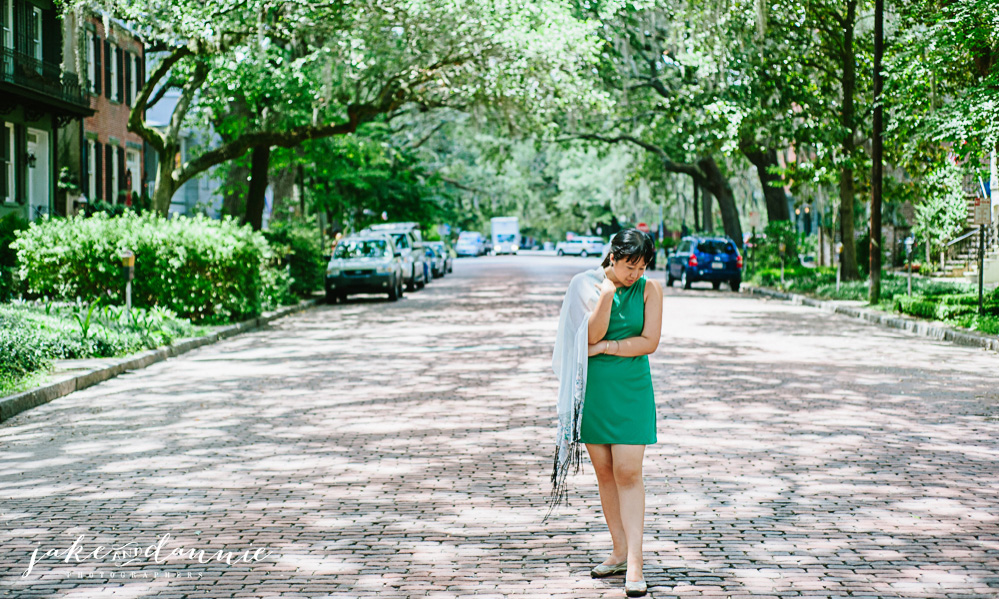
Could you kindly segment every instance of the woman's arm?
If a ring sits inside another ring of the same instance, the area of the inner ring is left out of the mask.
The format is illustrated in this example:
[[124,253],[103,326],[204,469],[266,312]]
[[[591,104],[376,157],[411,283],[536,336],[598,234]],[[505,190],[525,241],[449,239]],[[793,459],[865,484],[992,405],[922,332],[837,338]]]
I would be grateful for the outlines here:
[[646,284],[644,324],[641,336],[632,337],[618,341],[609,341],[605,353],[624,357],[632,357],[651,354],[655,352],[658,346],[661,334],[663,295],[662,288],[658,281],[649,279]]
[[602,340],[606,333],[609,323],[615,288],[614,284],[609,279],[605,278],[598,286],[600,292],[600,296],[594,310],[590,316],[588,324],[588,344],[593,345]]

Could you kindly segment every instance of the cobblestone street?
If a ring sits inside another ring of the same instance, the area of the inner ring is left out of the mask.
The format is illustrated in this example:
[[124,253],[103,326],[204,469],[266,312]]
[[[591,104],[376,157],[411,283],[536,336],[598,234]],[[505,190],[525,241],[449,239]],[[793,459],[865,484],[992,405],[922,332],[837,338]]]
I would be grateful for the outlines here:
[[[242,597],[623,597],[623,577],[591,580],[588,568],[606,558],[610,546],[590,465],[571,480],[571,504],[544,523],[552,454],[557,383],[549,365],[561,299],[571,275],[597,263],[592,259],[520,256],[458,260],[453,273],[394,304],[375,297],[311,310],[37,407],[0,425],[0,597],[125,598]],[[662,344],[650,359],[657,396],[659,444],[649,447],[644,461],[647,498],[645,573],[651,597],[744,597],[999,598],[999,397],[997,355],[883,329],[813,309],[704,288],[666,290]],[[214,558],[216,550],[251,555],[260,548],[270,555],[229,565]],[[45,556],[46,550],[66,551],[81,536],[76,553]],[[161,542],[160,562],[143,551]],[[203,564],[188,551],[204,550]]]

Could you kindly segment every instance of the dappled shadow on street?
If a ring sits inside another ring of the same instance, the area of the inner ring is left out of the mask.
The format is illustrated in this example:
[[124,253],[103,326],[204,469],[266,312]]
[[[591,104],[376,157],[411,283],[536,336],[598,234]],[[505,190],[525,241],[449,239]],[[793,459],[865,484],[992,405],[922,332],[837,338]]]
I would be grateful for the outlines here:
[[[544,524],[557,386],[549,366],[558,310],[567,282],[593,260],[520,258],[458,260],[454,273],[395,303],[367,298],[319,308],[36,408],[0,425],[0,497],[3,507],[0,595],[23,597],[172,596],[336,597],[499,596],[592,597],[620,594],[621,578],[591,580],[587,569],[605,558],[610,548],[590,467],[571,479],[571,503]],[[994,389],[995,356],[878,328],[815,310],[709,290],[667,290],[662,345],[651,361],[658,402],[659,443],[647,451],[646,574],[652,597],[739,594],[799,596],[807,591],[880,597],[993,596],[999,584],[999,527],[995,501],[999,430],[999,395]],[[264,547],[273,554],[259,562],[228,565],[174,557],[160,565],[145,559],[123,566],[91,559],[78,564],[44,557],[24,579],[32,549],[66,548],[81,534],[86,547],[132,542],[145,547],[168,532],[173,546],[235,551]],[[79,572],[134,573],[153,570],[198,574],[193,578],[78,578]]]

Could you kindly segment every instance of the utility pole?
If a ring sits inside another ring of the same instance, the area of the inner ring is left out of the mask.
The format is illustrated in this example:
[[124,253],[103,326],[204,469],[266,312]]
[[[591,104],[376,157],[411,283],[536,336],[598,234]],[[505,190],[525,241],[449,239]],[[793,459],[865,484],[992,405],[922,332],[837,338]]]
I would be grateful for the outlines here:
[[870,277],[869,304],[877,304],[880,299],[881,284],[882,210],[883,150],[883,118],[882,95],[883,86],[882,65],[884,41],[883,22],[884,0],[876,0],[875,7],[874,88],[875,107],[873,121],[873,141],[872,198],[870,228]]

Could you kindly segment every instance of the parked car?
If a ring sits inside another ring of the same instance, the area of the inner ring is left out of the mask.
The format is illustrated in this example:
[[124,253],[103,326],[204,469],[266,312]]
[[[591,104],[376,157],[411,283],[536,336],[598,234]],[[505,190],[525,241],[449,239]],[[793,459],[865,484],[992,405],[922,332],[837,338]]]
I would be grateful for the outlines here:
[[576,237],[559,242],[555,247],[557,256],[572,255],[577,255],[584,258],[593,255],[599,256],[603,254],[605,242],[602,238],[598,237]]
[[377,233],[389,235],[393,240],[397,249],[402,255],[404,276],[407,290],[412,291],[425,286],[429,279],[426,273],[430,270],[423,264],[426,260],[422,246],[422,237],[416,223],[386,223],[371,226],[363,230],[361,234]]
[[458,257],[465,256],[480,256],[486,253],[485,237],[481,233],[474,231],[462,231],[459,235],[455,248]]
[[437,276],[442,276],[453,271],[453,257],[452,252],[443,241],[433,241],[429,242],[426,242],[426,245],[433,249],[436,255],[440,257],[440,263],[438,267]]
[[743,264],[743,259],[733,241],[726,237],[685,237],[681,241],[676,252],[670,256],[667,262],[667,285],[672,286],[675,281],[679,281],[684,289],[690,289],[692,283],[700,281],[710,281],[716,291],[722,284],[727,282],[733,291],[738,291],[741,283]]
[[364,293],[386,293],[390,301],[395,301],[402,297],[404,280],[403,257],[390,235],[378,234],[361,234],[349,236],[339,241],[327,266],[325,286],[327,303],[344,302],[349,294]]

